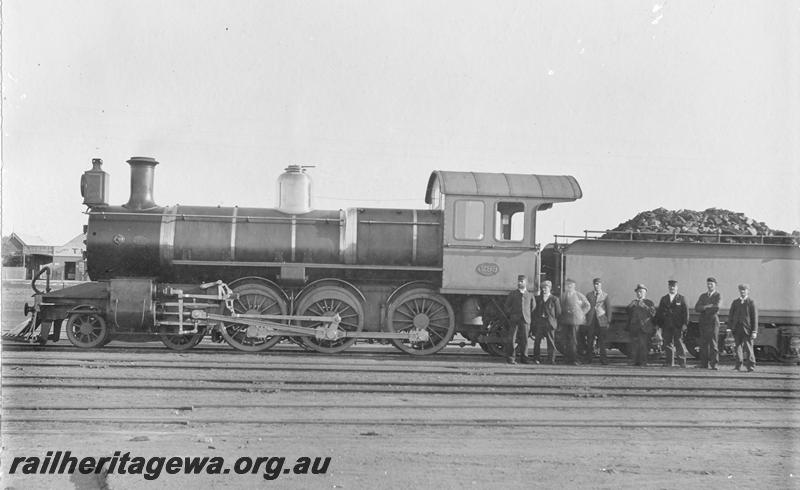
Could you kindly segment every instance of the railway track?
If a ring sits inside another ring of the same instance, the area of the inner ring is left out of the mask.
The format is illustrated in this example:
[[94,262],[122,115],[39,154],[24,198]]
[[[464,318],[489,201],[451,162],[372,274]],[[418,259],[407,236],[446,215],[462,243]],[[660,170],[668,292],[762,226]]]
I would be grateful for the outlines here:
[[[750,386],[703,386],[701,395],[697,393],[698,387],[690,385],[638,384],[630,386],[617,386],[599,383],[509,383],[496,380],[477,382],[402,381],[390,380],[363,381],[357,380],[264,380],[260,381],[220,378],[186,380],[180,377],[161,377],[158,384],[147,380],[133,380],[123,377],[68,375],[48,376],[26,375],[4,375],[3,387],[8,390],[21,389],[78,389],[177,391],[216,391],[220,392],[243,391],[247,392],[294,391],[365,393],[411,393],[444,394],[456,396],[471,396],[476,394],[556,396],[570,394],[590,396],[626,396],[657,397],[664,396],[689,398],[704,397],[732,397],[755,396],[765,399],[799,400],[800,395],[793,386],[763,388]],[[57,378],[57,382],[49,381]]]
[[[533,421],[517,417],[471,417],[477,412],[501,412],[510,407],[555,414],[563,410],[574,410],[576,417],[567,422],[577,426],[598,427],[713,427],[732,426],[731,410],[743,412],[742,422],[735,427],[797,429],[797,401],[800,397],[800,372],[775,365],[750,374],[686,369],[632,368],[619,359],[610,366],[507,366],[475,351],[422,360],[385,352],[339,354],[332,356],[300,352],[248,355],[230,352],[209,359],[206,349],[182,353],[146,348],[106,348],[96,351],[37,349],[4,349],[3,368],[4,420],[6,427],[29,423],[86,424],[90,418],[63,413],[93,411],[92,420],[103,425],[124,424],[226,425],[229,419],[202,416],[205,411],[267,411],[271,416],[251,419],[246,424],[345,425],[409,425],[502,425],[526,427],[561,426],[557,416]],[[622,422],[592,415],[594,411],[613,413],[633,409],[652,414],[665,409],[682,416],[668,423],[642,420]],[[778,417],[766,424],[747,422],[753,411],[766,405],[781,409]],[[177,420],[173,417],[118,416],[123,410],[176,412],[190,416]],[[722,406],[707,407],[706,414],[717,414],[719,420],[697,425],[696,414],[704,405],[697,400],[714,400]],[[362,414],[352,419],[321,413],[333,406]],[[371,413],[407,413],[411,420],[374,418]],[[320,412],[319,418],[285,417],[286,409],[305,413]],[[97,403],[96,392],[123,400],[123,404]],[[294,398],[311,396],[331,401],[291,403]],[[441,418],[419,420],[418,413],[437,413]],[[571,400],[563,404],[543,403],[547,400]],[[362,403],[378,396],[384,403]],[[211,403],[219,398],[231,399],[231,403]],[[359,403],[342,404],[342,397]],[[749,404],[740,400],[759,400]]]
[[[530,466],[531,470],[516,470],[535,478],[542,471],[573,471],[571,459],[589,460],[606,486],[625,486],[627,472],[640,471],[626,461],[661,467],[667,461],[684,473],[669,476],[679,483],[717,477],[716,471],[739,472],[736,463],[705,465],[702,458],[679,455],[715,451],[725,461],[737,454],[765,455],[758,469],[763,478],[777,474],[790,464],[793,441],[800,436],[800,371],[787,365],[760,365],[755,373],[737,373],[727,364],[722,371],[630,367],[620,355],[607,366],[525,365],[509,366],[475,348],[450,348],[434,356],[416,359],[385,346],[360,346],[341,354],[327,355],[280,346],[266,353],[248,354],[204,344],[189,352],[172,352],[157,344],[131,347],[111,345],[90,351],[67,347],[2,346],[2,433],[9,457],[66,449],[80,455],[103,455],[122,450],[150,456],[191,455],[220,455],[231,461],[242,455],[331,455],[333,472],[329,480],[310,482],[312,488],[332,488],[336,481],[362,482],[370,488],[418,480],[422,473],[452,472],[453,486],[492,486],[509,469]],[[63,486],[66,477],[31,476],[21,480],[26,488]],[[184,480],[168,480],[183,485],[231,483],[222,477]],[[117,475],[108,477],[109,488],[136,483],[134,477]],[[309,480],[282,480],[287,488],[309,488]],[[551,473],[548,481],[561,481],[557,473]],[[416,467],[413,479],[406,471]]]

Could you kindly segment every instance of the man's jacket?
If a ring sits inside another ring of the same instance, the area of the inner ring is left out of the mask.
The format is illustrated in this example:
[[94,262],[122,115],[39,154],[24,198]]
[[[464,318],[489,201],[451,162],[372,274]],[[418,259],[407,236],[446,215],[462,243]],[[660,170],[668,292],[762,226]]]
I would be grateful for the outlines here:
[[688,325],[689,319],[689,313],[688,306],[684,297],[680,294],[676,294],[674,299],[671,302],[668,294],[662,297],[659,304],[656,315],[656,323],[663,329],[674,329],[679,330]]
[[513,290],[507,297],[505,303],[505,310],[511,320],[518,320],[522,319],[527,323],[531,323],[532,313],[535,308],[536,304],[535,298],[533,293],[526,290],[524,293],[518,290]]
[[593,325],[595,317],[600,327],[604,328],[610,325],[612,315],[610,298],[608,294],[603,291],[599,294],[593,290],[586,294],[586,297],[590,304],[591,308],[587,314],[586,321],[586,325]]
[[742,301],[740,297],[733,301],[730,307],[727,325],[733,332],[742,331],[745,335],[750,335],[757,332],[758,324],[758,313],[756,305],[752,299],[749,297]]
[[536,296],[536,306],[533,314],[534,323],[538,323],[545,322],[554,329],[557,327],[558,318],[561,314],[561,306],[559,298],[557,296],[550,294],[545,302],[542,295]]

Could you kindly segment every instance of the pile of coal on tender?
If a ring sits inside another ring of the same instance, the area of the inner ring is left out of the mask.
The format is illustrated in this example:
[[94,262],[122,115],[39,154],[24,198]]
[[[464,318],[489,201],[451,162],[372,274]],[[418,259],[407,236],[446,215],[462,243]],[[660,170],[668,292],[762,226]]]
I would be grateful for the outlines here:
[[723,209],[711,208],[701,211],[685,210],[668,210],[664,208],[659,208],[641,212],[631,219],[606,232],[601,238],[606,239],[664,241],[779,244],[800,245],[800,231],[796,230],[790,233],[770,228],[763,222],[758,222],[740,213]]

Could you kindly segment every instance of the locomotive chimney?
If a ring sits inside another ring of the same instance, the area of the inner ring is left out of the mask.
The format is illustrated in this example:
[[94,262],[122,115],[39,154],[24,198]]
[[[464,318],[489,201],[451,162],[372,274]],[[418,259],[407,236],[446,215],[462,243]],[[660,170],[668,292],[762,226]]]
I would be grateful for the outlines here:
[[159,162],[152,158],[146,157],[133,157],[126,162],[129,163],[131,168],[131,192],[129,202],[123,206],[134,211],[148,209],[156,207],[153,197],[154,168]]

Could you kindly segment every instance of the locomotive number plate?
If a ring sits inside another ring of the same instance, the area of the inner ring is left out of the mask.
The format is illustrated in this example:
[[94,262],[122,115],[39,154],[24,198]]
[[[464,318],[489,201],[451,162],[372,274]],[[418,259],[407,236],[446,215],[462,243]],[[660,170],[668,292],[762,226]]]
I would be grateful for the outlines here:
[[499,266],[495,263],[482,263],[476,266],[476,271],[480,274],[484,276],[492,276],[497,274],[500,270]]

